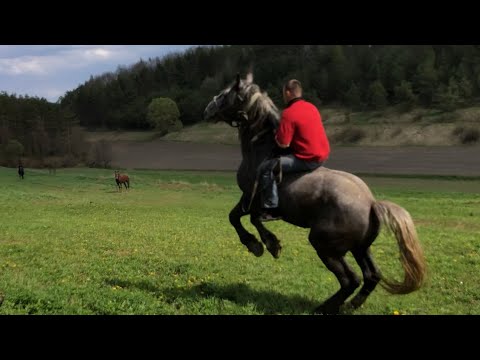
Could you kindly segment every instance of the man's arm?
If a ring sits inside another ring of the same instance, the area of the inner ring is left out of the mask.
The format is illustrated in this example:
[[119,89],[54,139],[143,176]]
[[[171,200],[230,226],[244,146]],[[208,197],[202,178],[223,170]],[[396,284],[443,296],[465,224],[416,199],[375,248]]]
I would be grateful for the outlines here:
[[277,144],[280,148],[284,149],[289,147],[293,137],[294,131],[294,125],[292,120],[288,113],[284,111],[281,118],[280,123],[275,136],[275,140]]

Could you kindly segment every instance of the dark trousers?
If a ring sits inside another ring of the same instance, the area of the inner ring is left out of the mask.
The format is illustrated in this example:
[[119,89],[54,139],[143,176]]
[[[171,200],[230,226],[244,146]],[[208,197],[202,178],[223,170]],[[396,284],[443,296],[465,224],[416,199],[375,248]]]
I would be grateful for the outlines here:
[[282,169],[282,173],[305,172],[312,171],[324,164],[321,162],[304,161],[296,157],[292,154],[270,159],[263,162],[258,169],[259,173],[261,196],[263,208],[278,208],[278,193],[277,184],[273,172],[279,161]]

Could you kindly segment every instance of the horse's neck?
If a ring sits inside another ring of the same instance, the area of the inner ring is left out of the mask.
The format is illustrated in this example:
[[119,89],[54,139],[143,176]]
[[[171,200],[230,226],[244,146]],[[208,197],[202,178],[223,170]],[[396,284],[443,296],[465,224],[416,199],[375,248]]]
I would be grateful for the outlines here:
[[270,112],[267,114],[261,114],[253,107],[246,110],[249,124],[244,126],[254,126],[254,129],[247,128],[240,131],[240,135],[242,158],[242,163],[237,174],[238,178],[251,183],[255,177],[258,167],[264,160],[271,156],[272,152],[276,145],[273,132],[273,128],[278,126],[279,120],[279,114],[275,112]]
[[241,143],[242,157],[244,161],[251,162],[258,165],[264,160],[271,155],[272,151],[274,147],[274,141],[273,132],[269,131],[260,138],[253,142],[252,143],[252,139],[257,133],[244,134],[241,138]]
[[242,157],[242,162],[237,172],[237,181],[240,187],[244,191],[250,191],[256,178],[259,165],[266,159],[271,156],[274,146],[273,132],[271,131],[265,134],[256,142],[251,143],[251,136],[246,136],[247,134],[241,137]]

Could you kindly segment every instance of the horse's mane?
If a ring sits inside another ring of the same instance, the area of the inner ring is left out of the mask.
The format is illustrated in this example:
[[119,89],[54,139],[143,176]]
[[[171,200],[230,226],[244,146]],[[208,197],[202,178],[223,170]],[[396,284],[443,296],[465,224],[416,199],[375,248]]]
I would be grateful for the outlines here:
[[280,121],[280,113],[278,109],[266,92],[262,92],[259,86],[253,83],[246,86],[244,90],[245,101],[246,103],[245,110],[251,123],[250,126],[253,129],[263,129],[265,126],[265,121],[270,118],[271,125],[277,128]]

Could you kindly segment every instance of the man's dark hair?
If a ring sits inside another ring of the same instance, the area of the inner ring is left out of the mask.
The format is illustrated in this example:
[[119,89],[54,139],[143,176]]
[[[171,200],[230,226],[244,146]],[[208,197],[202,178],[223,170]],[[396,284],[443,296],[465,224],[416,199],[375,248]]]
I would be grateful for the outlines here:
[[299,81],[295,79],[291,79],[285,83],[284,88],[286,90],[288,90],[296,96],[301,96],[302,94],[302,87],[300,81]]

